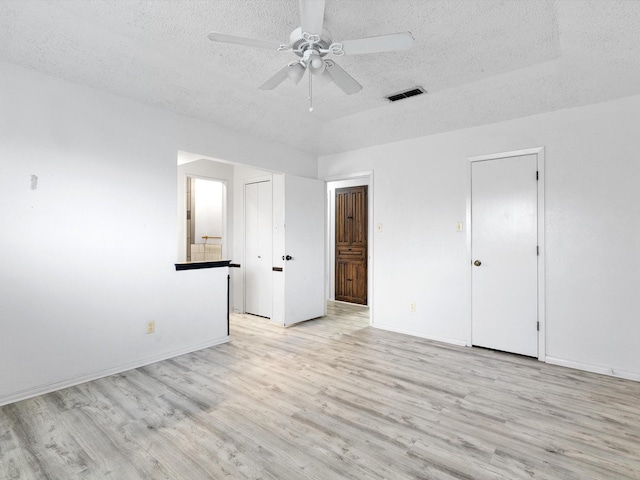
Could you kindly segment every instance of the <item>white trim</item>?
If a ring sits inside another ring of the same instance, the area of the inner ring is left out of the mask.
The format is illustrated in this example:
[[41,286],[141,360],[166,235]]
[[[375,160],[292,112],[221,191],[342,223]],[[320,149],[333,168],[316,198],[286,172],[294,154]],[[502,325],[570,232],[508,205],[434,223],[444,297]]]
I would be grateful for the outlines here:
[[[368,281],[367,304],[369,308],[369,325],[373,327],[375,314],[374,305],[375,300],[374,263],[374,245],[375,241],[374,216],[374,170],[337,175],[319,178],[326,183],[339,181],[352,180],[360,178],[367,179],[368,211],[368,244],[367,273]],[[330,230],[327,225],[326,265],[325,270],[331,272],[329,262],[334,261],[330,253]],[[325,274],[325,292],[329,291],[329,278]],[[328,210],[325,217],[328,225],[330,217],[330,213]],[[327,205],[328,199],[325,203]]]
[[465,222],[466,220],[465,231],[465,241],[466,245],[465,260],[467,268],[467,279],[464,290],[464,307],[467,320],[467,330],[465,338],[465,343],[467,347],[472,347],[472,298],[471,294],[472,286],[472,275],[471,266],[472,262],[471,225],[471,161],[469,161],[467,167],[467,173],[465,177],[466,207]]
[[327,182],[341,181],[346,180],[352,180],[350,179],[373,177],[373,170],[368,170],[370,171],[365,171],[361,172],[329,176],[320,178],[320,180]]
[[472,162],[490,160],[515,157],[533,154],[539,155],[540,152],[544,152],[544,147],[537,147],[533,148],[519,150],[507,152],[490,154],[468,157],[468,161]]
[[466,242],[467,250],[466,259],[468,278],[467,285],[465,290],[468,322],[467,337],[467,346],[473,345],[471,335],[472,329],[471,280],[472,276],[471,263],[471,233],[472,229],[471,214],[471,166],[474,162],[516,157],[527,155],[537,155],[538,180],[537,185],[537,214],[538,221],[537,228],[539,252],[538,261],[538,319],[539,323],[538,340],[538,360],[546,362],[546,332],[545,259],[546,254],[544,220],[545,216],[544,185],[545,171],[544,166],[545,162],[544,147],[525,149],[507,152],[468,157],[466,181],[466,211],[467,231]]
[[273,177],[273,174],[269,174],[262,176],[243,179],[242,180],[243,189],[246,184],[260,183],[268,181],[272,181]]
[[6,405],[12,403],[88,382],[141,367],[196,351],[226,343],[231,340],[231,336],[225,336],[214,340],[176,350],[172,352],[159,354],[134,362],[103,370],[83,374],[66,379],[29,388],[4,396],[0,397],[0,406]]
[[382,330],[389,331],[402,334],[405,334],[409,336],[421,338],[437,342],[449,344],[463,347],[467,346],[464,340],[453,339],[444,337],[434,336],[422,334],[413,330],[407,330],[399,328],[392,326],[381,324],[376,324],[371,327]]
[[538,245],[539,249],[538,264],[538,315],[539,327],[538,360],[542,361],[546,361],[546,285],[545,281],[546,277],[546,253],[545,230],[545,154],[544,147],[538,147],[537,152],[538,182]]
[[636,372],[631,372],[598,365],[589,364],[567,360],[549,356],[546,356],[546,363],[583,371],[620,378],[636,381],[640,381],[640,373]]

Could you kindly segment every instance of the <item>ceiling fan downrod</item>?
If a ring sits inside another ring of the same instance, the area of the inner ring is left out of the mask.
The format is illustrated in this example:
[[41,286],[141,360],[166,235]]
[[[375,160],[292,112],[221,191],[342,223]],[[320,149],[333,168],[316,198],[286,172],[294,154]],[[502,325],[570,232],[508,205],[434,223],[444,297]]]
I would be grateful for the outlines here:
[[313,112],[313,108],[312,89],[312,80],[313,74],[312,76],[311,71],[308,76],[309,78],[309,98],[308,96],[309,102],[309,112]]

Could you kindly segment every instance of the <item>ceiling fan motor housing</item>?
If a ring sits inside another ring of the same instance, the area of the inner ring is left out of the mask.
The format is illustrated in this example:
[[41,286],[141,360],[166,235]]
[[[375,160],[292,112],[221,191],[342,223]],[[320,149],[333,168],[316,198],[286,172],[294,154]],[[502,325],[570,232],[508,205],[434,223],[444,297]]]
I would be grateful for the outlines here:
[[323,29],[318,42],[310,43],[305,37],[301,27],[297,27],[290,35],[290,45],[296,55],[303,57],[306,50],[312,48],[317,51],[321,57],[325,56],[328,52],[327,51],[332,43],[330,35],[327,30]]

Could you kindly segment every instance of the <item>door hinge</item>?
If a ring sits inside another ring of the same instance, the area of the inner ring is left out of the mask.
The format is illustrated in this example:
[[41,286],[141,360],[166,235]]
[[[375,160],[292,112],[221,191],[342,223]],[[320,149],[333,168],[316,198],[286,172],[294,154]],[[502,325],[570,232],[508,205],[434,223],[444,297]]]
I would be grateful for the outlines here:
[[536,247],[536,253],[538,257],[539,255],[539,246]]
[[537,321],[537,331],[541,330],[540,329],[540,323],[541,322]]
[[539,171],[536,171],[536,180],[539,180]]

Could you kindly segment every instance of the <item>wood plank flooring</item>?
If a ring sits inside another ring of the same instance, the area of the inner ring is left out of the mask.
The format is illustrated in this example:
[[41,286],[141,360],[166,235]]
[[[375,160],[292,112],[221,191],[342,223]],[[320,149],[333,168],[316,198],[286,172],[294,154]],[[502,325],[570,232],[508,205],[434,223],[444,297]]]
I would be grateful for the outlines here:
[[527,358],[478,349],[463,348],[370,328],[366,308],[331,303],[326,317],[284,329],[256,316],[232,315],[232,342],[0,408],[0,479],[246,479],[444,479],[640,479],[640,383],[548,365]]

